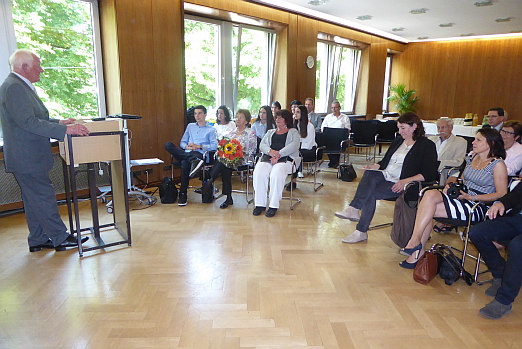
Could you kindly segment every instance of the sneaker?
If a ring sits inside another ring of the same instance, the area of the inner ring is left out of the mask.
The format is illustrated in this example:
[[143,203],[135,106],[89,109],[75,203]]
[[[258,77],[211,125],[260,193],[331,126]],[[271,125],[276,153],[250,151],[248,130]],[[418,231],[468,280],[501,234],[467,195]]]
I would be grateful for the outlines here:
[[303,172],[301,171],[299,171],[298,174],[298,178],[304,178]]
[[345,243],[357,243],[367,241],[368,237],[367,233],[365,232],[361,232],[357,230],[356,230],[351,234],[342,239],[342,242]]
[[187,195],[187,193],[179,193],[178,202],[178,206],[186,206],[188,202]]
[[495,297],[499,288],[500,288],[502,283],[502,279],[500,278],[494,278],[490,287],[485,290],[485,294],[490,297]]
[[481,309],[480,309],[479,313],[484,317],[490,319],[498,319],[510,313],[512,308],[512,304],[506,305],[502,304],[495,299],[494,300]]
[[198,173],[198,172],[204,164],[204,160],[195,160],[191,162],[191,169],[189,174],[189,178],[194,178]]
[[347,206],[349,207],[342,211],[335,212],[335,216],[336,216],[343,219],[348,219],[351,221],[358,222],[360,219],[360,215],[359,210],[351,206]]

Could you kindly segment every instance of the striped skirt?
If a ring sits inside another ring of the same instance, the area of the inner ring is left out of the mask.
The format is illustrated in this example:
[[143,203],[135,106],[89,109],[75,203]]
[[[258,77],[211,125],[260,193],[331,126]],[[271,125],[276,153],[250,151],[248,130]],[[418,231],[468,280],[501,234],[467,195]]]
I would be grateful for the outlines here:
[[471,212],[472,208],[477,202],[470,201],[463,199],[451,199],[445,194],[441,192],[443,199],[444,204],[448,218],[464,221],[468,221],[471,214],[471,221],[474,223],[482,221],[485,219],[486,213],[489,207],[483,203],[481,203],[477,206],[472,215]]

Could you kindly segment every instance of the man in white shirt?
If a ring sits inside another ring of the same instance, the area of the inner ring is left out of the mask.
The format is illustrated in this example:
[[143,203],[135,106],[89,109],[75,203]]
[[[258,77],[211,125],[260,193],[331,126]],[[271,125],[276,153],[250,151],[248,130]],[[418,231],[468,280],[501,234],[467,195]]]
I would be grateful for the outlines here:
[[497,108],[493,108],[489,109],[488,114],[488,121],[490,126],[500,132],[502,128],[503,124],[507,119],[507,114],[506,114],[504,109],[500,107],[495,107]]
[[[332,128],[343,128],[350,129],[350,120],[348,116],[340,113],[341,107],[339,101],[335,100],[331,104],[332,113],[327,115],[324,119],[321,126],[321,132],[323,132],[325,127]],[[328,154],[330,161],[328,166],[332,168],[337,168],[339,165],[340,154]]]
[[456,167],[461,165],[465,157],[467,146],[467,142],[464,138],[456,136],[452,134],[453,126],[453,121],[451,118],[443,117],[437,120],[437,125],[438,135],[429,137],[429,139],[435,143],[439,162],[440,162],[438,170],[441,175],[442,184],[444,184],[447,173],[441,173],[445,167]]
[[314,100],[311,98],[306,98],[305,101],[305,107],[307,108],[309,121],[312,123],[316,132],[320,132],[321,130],[321,126],[322,120],[321,122],[321,117],[319,114],[315,113],[315,109]]
[[522,144],[519,143],[522,130],[522,124],[518,121],[513,120],[509,120],[504,123],[502,128],[500,132],[504,143],[504,148],[506,151],[506,158],[504,161],[506,165],[508,172],[508,176],[513,176],[517,175],[520,171],[522,167]]

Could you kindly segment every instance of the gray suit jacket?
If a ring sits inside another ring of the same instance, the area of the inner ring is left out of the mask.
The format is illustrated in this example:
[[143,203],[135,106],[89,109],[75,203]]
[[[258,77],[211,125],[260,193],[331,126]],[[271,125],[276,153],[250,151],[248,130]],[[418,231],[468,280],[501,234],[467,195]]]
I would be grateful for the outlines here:
[[11,72],[0,87],[0,118],[2,127],[4,144],[3,149],[6,171],[18,173],[37,173],[50,170],[53,164],[51,144],[49,138],[63,140],[65,136],[66,126],[58,124],[58,120],[50,119],[48,111],[40,99],[27,84],[16,75]]

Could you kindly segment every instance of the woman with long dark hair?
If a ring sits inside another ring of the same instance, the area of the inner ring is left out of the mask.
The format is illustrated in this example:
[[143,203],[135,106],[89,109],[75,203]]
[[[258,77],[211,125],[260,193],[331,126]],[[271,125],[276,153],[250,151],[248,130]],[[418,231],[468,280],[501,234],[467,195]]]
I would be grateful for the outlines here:
[[[447,180],[445,189],[441,191],[437,190],[430,190],[425,193],[419,205],[412,236],[405,248],[401,249],[401,254],[408,255],[408,259],[400,263],[401,268],[414,269],[419,259],[424,253],[424,247],[430,235],[433,217],[450,218],[467,221],[471,217],[473,223],[483,220],[488,209],[486,202],[492,202],[504,196],[507,192],[508,179],[506,166],[503,160],[506,154],[502,137],[496,129],[482,129],[478,131],[473,142],[473,151],[471,156],[466,158],[466,166],[462,174],[463,180],[467,188],[467,192],[462,191],[458,198],[451,198],[446,194],[450,184],[457,181],[457,177],[451,177]],[[480,203],[472,214],[471,209],[476,203]]]
[[218,140],[223,138],[225,134],[232,132],[236,127],[234,121],[231,121],[230,111],[226,105],[221,105],[216,111],[216,126],[215,124],[216,132],[216,136]]
[[258,138],[262,139],[267,131],[268,130],[275,128],[275,124],[274,119],[271,108],[266,105],[259,109],[258,117],[252,126],[252,129],[255,133]]

